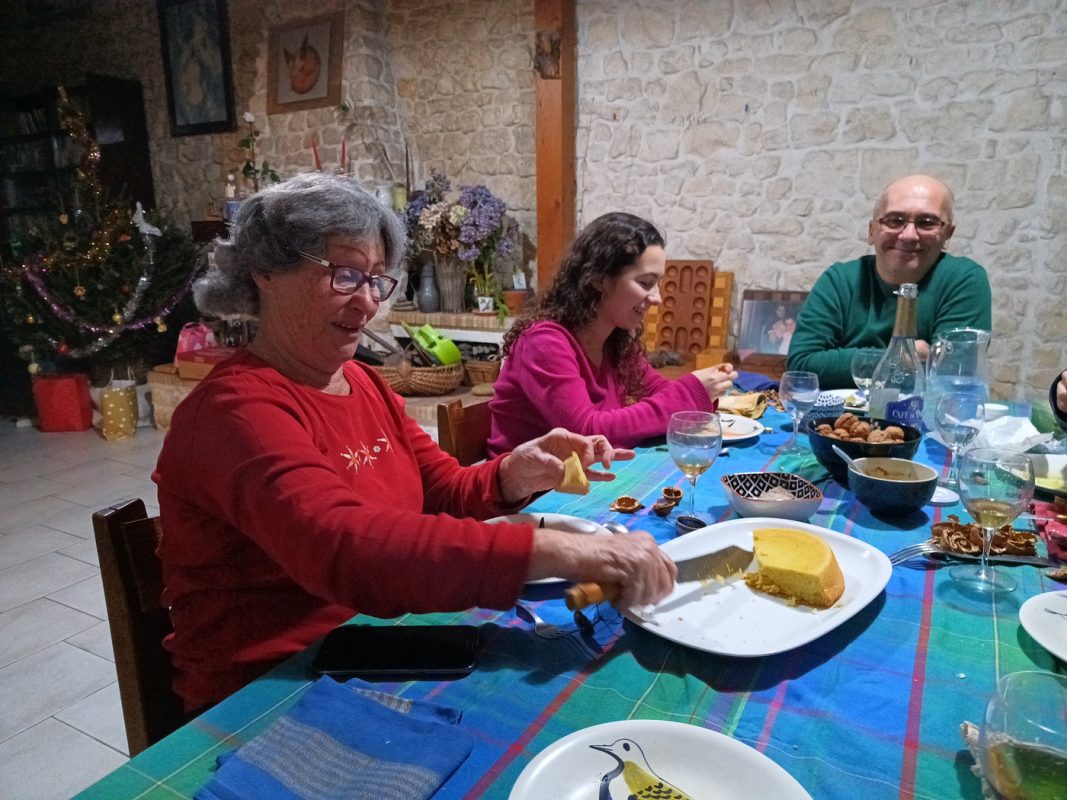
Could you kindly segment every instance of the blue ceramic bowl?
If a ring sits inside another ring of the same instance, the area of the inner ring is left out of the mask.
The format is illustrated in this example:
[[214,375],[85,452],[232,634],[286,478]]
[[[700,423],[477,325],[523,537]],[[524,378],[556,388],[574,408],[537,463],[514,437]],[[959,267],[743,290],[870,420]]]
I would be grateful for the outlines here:
[[921,508],[930,502],[937,485],[938,474],[933,468],[907,459],[870,457],[855,459],[848,469],[848,486],[858,499],[873,512],[889,516],[905,515]]
[[[808,417],[803,429],[808,435],[813,453],[817,459],[841,485],[848,485],[848,468],[845,462],[833,452],[832,445],[836,444],[850,457],[854,459],[866,457],[887,457],[909,459],[913,458],[918,449],[923,434],[916,428],[900,425],[904,432],[904,441],[889,443],[872,443],[841,440],[818,433],[817,428],[822,423],[833,425],[834,417]],[[870,422],[884,428],[892,424],[884,420],[870,418],[863,415],[855,415],[861,420]]]

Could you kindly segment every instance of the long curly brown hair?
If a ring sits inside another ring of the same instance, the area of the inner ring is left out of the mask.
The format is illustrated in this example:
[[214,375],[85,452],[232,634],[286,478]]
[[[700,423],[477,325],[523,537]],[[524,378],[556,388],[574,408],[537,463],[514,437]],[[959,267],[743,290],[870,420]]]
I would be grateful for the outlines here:
[[[574,332],[591,323],[597,316],[605,288],[628,267],[632,265],[649,246],[665,246],[664,237],[653,224],[633,214],[614,212],[599,216],[581,231],[562,260],[557,274],[551,287],[537,296],[527,311],[513,324],[504,337],[503,353],[505,357],[524,331],[537,321],[551,320]],[[607,338],[605,353],[616,372],[626,400],[635,401],[643,397],[642,362],[645,352],[641,339],[643,326],[634,331],[617,328]]]

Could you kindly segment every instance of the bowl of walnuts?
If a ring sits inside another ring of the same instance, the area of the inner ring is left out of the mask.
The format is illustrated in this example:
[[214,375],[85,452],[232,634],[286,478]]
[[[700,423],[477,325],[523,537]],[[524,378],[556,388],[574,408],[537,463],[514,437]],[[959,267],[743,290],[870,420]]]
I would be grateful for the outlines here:
[[912,459],[918,449],[922,436],[918,428],[846,412],[834,417],[819,417],[808,419],[806,426],[812,450],[817,459],[831,474],[838,483],[848,486],[848,466],[831,448],[835,444],[853,459],[868,457],[886,457]]

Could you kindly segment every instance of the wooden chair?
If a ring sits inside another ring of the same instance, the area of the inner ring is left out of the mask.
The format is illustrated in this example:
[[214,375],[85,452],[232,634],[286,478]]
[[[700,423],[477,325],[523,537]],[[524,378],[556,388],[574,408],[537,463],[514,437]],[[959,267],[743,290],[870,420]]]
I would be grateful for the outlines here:
[[437,404],[438,438],[441,449],[454,456],[463,467],[487,459],[487,442],[490,435],[490,415],[488,402],[484,401],[465,406],[460,398]]
[[135,499],[104,509],[92,515],[130,757],[134,756],[185,723],[182,702],[172,689],[173,668],[169,654],[163,646],[163,638],[173,630],[168,610],[162,603],[162,566],[155,552],[161,531],[159,517],[148,518],[143,501]]

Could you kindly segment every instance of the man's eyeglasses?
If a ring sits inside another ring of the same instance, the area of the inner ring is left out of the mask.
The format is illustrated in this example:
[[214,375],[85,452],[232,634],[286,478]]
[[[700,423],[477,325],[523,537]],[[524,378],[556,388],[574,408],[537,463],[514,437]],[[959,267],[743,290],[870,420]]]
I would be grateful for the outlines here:
[[331,286],[333,290],[341,294],[348,295],[354,294],[366,283],[370,284],[372,297],[377,300],[385,300],[389,298],[398,284],[397,280],[386,275],[371,275],[355,267],[337,264],[331,261],[297,250],[298,255],[326,268],[331,270]]
[[915,217],[909,217],[903,214],[892,213],[884,216],[876,220],[885,231],[892,232],[902,232],[909,223],[913,224],[917,232],[924,233],[935,233],[944,228],[948,223],[934,215],[919,215]]

